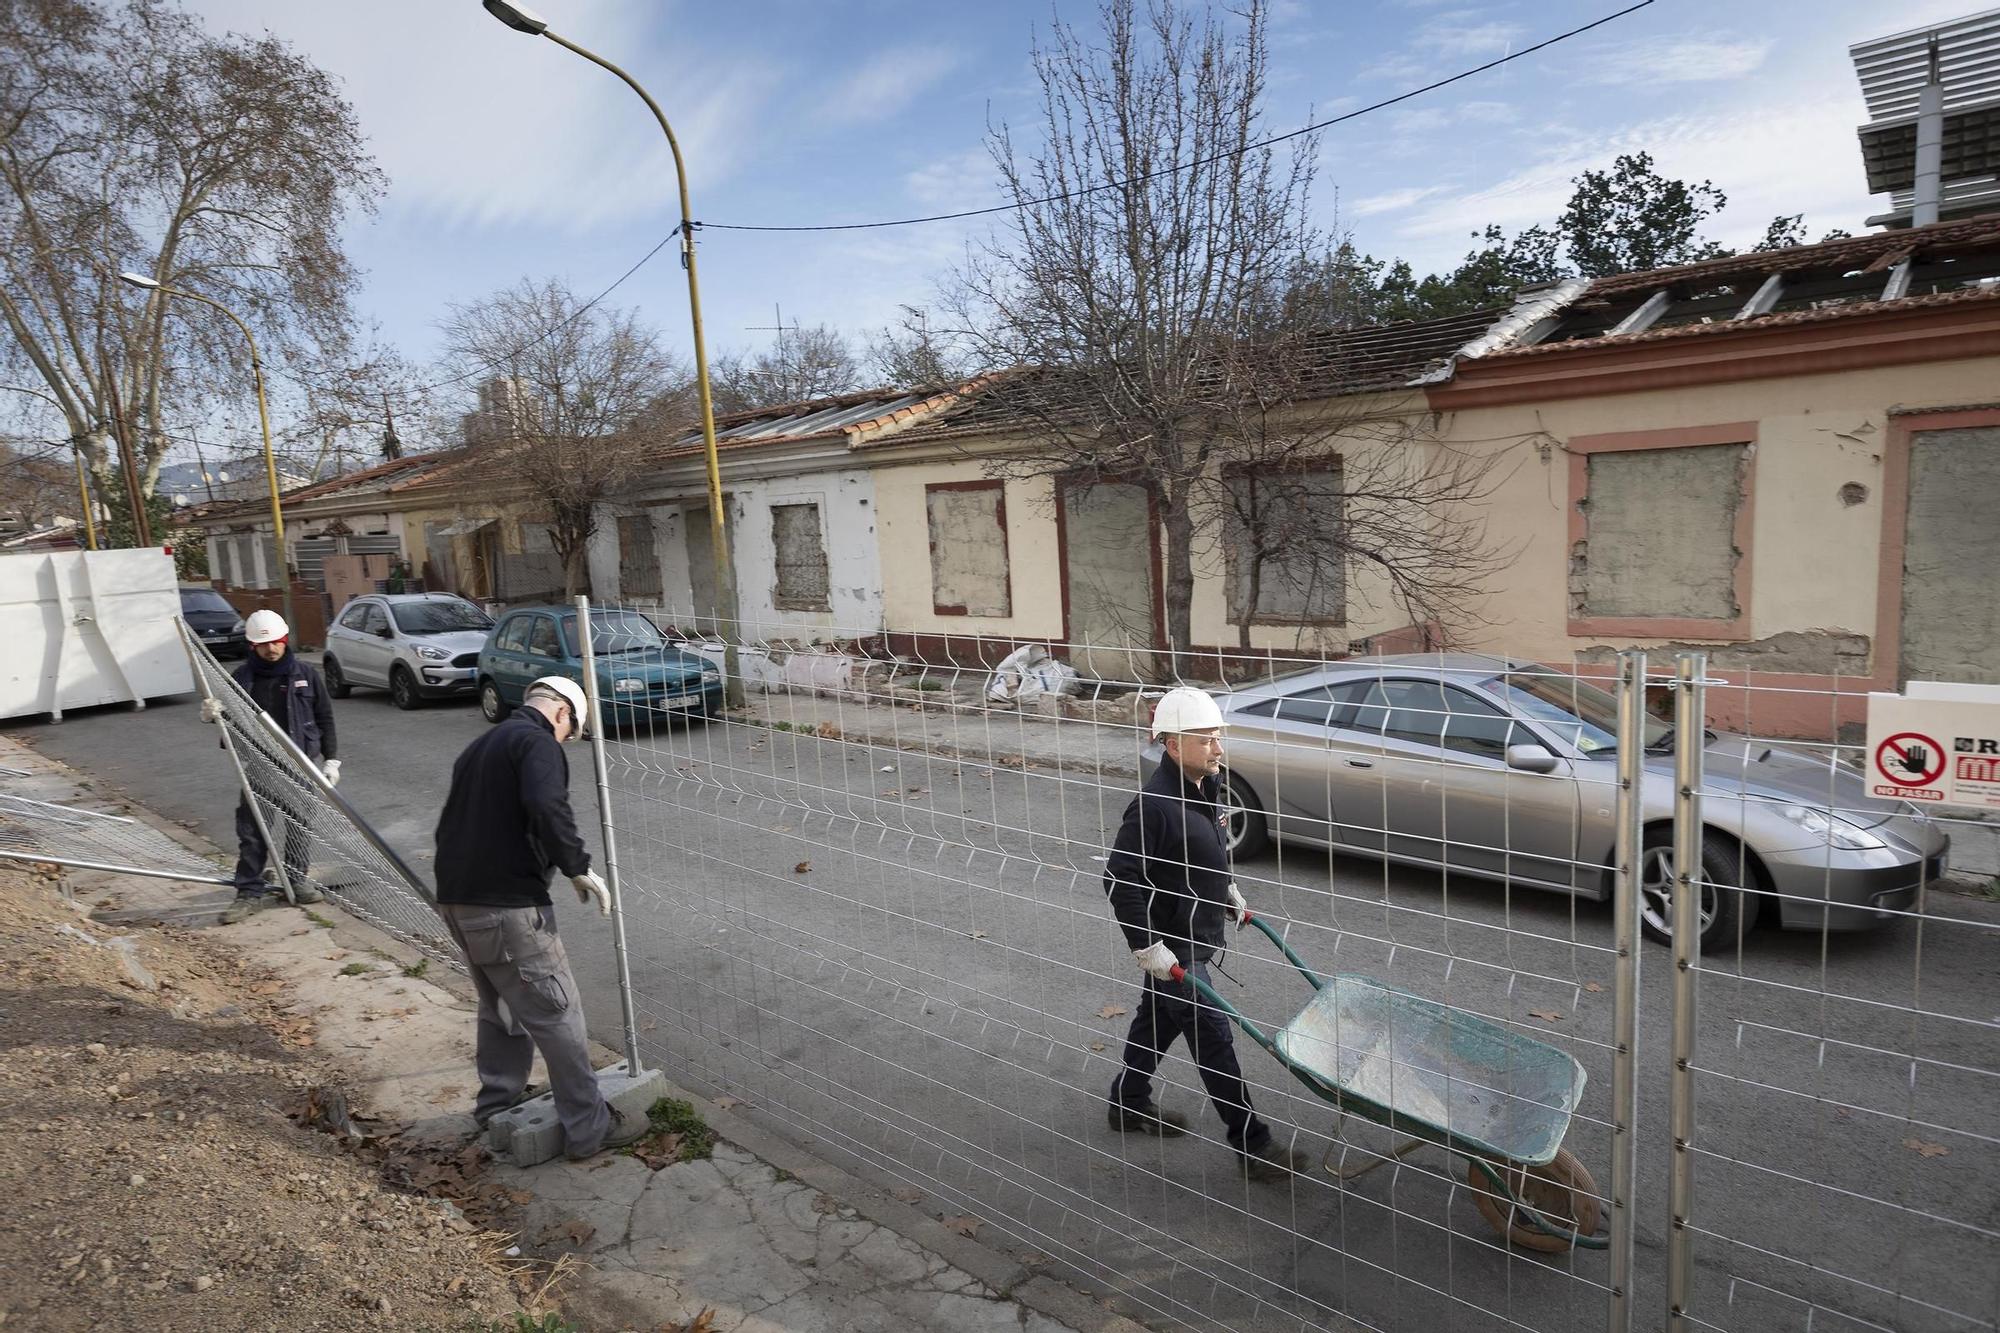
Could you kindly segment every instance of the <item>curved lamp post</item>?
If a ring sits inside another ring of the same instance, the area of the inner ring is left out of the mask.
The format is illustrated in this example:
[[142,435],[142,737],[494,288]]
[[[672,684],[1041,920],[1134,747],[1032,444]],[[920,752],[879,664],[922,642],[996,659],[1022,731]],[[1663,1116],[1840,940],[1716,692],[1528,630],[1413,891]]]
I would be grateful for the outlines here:
[[548,23],[525,6],[504,0],[482,0],[485,9],[506,26],[524,34],[544,37],[617,76],[641,98],[654,115],[670,146],[678,183],[682,258],[688,284],[693,343],[709,497],[711,551],[715,572],[719,628],[725,647],[725,681],[728,705],[739,708],[743,702],[743,689],[737,663],[737,598],[723,504],[709,373],[703,332],[689,191],[684,161],[675,134],[658,104],[632,76],[615,64],[549,30]]
[[206,296],[166,286],[148,276],[128,271],[119,273],[119,279],[129,285],[161,297],[180,297],[197,301],[221,311],[237,325],[249,346],[254,386],[259,415],[278,565],[277,577],[282,591],[283,612],[289,632],[297,634],[278,482],[272,446],[260,356],[250,325],[229,308]]

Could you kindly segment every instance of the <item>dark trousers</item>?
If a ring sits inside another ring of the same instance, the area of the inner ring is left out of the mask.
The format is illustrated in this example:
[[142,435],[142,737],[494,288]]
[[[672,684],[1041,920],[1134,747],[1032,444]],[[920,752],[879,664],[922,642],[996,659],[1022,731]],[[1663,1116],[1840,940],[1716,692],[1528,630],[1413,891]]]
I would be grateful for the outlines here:
[[[270,854],[247,800],[240,799],[234,817],[239,853],[232,881],[239,895],[248,895],[282,892],[264,882],[263,875]],[[288,874],[295,885],[303,883],[310,863],[309,839],[303,829],[280,830],[273,834],[285,842],[283,861]]]
[[[1160,981],[1148,974],[1143,997],[1128,1034],[1123,1057],[1125,1068],[1112,1086],[1111,1099],[1123,1106],[1137,1108],[1152,1102],[1152,1075],[1175,1041],[1184,1036],[1209,1096],[1228,1130],[1229,1143],[1240,1149],[1256,1151],[1270,1140],[1271,1129],[1254,1114],[1235,1051],[1231,1021],[1220,1010],[1200,1002],[1191,982]],[[1188,971],[1205,982],[1210,978],[1206,964],[1196,963]]]

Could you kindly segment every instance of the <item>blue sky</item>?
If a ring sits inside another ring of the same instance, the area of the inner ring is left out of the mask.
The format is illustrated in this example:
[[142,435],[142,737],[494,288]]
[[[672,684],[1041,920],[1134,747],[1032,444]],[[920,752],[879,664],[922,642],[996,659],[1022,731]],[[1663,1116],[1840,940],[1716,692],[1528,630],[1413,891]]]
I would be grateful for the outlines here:
[[[1349,228],[1367,251],[1409,258],[1421,271],[1455,261],[1484,221],[1515,227],[1553,217],[1578,171],[1645,148],[1669,174],[1713,180],[1731,199],[1713,234],[1747,245],[1776,213],[1804,212],[1812,235],[1838,224],[1854,231],[1885,202],[1866,195],[1852,129],[1866,117],[1845,49],[1850,42],[1974,11],[1977,0],[1659,0],[1653,6],[1550,51],[1326,132],[1322,145],[1316,220]],[[378,213],[352,227],[351,252],[367,274],[359,309],[411,357],[432,355],[441,311],[531,275],[556,274],[595,294],[667,233],[674,216],[671,163],[645,107],[611,76],[549,43],[505,30],[473,0],[340,0],[336,3],[188,0],[213,28],[275,31],[341,78],[391,184]],[[563,34],[625,65],[664,105],[690,162],[695,217],[716,222],[844,222],[981,206],[995,200],[984,142],[988,119],[1034,127],[1030,42],[1052,15],[1047,0],[740,0],[540,0],[539,11]],[[1277,0],[1269,125],[1280,130],[1402,91],[1623,7],[1619,0]],[[898,303],[925,303],[936,272],[962,254],[976,223],[813,235],[704,232],[700,266],[711,350],[768,342],[773,316],[860,333],[894,318]],[[686,348],[685,288],[670,247],[617,292]],[[1060,0],[1053,11],[1082,27],[1095,26],[1095,5]]]

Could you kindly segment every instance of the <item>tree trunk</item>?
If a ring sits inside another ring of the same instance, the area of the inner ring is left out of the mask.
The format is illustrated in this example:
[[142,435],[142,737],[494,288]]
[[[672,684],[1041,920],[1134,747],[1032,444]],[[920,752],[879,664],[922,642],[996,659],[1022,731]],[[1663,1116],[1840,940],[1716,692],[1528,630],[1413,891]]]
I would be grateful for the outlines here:
[[1252,650],[1251,631],[1261,594],[1262,569],[1263,561],[1260,553],[1253,552],[1241,558],[1248,561],[1247,581],[1238,626],[1238,647],[1246,654]]
[[564,562],[566,597],[573,598],[578,595],[589,593],[588,564],[588,540],[584,537],[577,537],[563,554]]
[[1170,655],[1170,673],[1174,679],[1182,679],[1184,669],[1191,666],[1190,656],[1192,644],[1191,607],[1194,581],[1191,558],[1193,521],[1184,501],[1165,500],[1163,504],[1163,523],[1166,539],[1165,603]]

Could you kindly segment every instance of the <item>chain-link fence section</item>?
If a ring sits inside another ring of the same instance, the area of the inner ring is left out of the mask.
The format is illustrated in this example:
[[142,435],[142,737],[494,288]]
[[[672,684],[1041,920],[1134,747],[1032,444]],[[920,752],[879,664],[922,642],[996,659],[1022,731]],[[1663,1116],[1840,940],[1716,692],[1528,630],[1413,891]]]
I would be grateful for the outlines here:
[[0,858],[202,883],[228,884],[230,880],[217,866],[148,825],[132,818],[0,794]]
[[223,739],[268,836],[271,861],[278,874],[317,887],[350,912],[450,966],[464,965],[433,907],[434,893],[326,781],[321,773],[235,681],[233,676],[178,622],[200,694],[221,704]]

